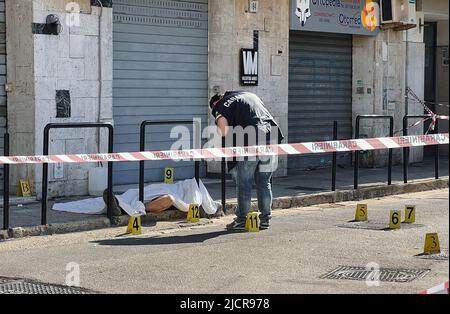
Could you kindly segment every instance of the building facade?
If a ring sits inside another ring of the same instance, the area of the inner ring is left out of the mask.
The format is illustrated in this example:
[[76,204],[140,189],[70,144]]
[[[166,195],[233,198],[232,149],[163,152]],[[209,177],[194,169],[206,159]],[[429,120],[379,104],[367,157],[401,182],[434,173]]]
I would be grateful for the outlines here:
[[[416,27],[406,30],[364,27],[360,16],[365,4],[358,0],[325,1],[317,0],[296,1],[286,0],[134,0],[0,0],[0,133],[7,129],[10,135],[10,150],[12,155],[33,155],[43,153],[43,128],[50,122],[98,122],[113,123],[115,128],[114,151],[139,151],[139,129],[141,121],[184,120],[199,119],[203,127],[212,123],[208,114],[208,98],[216,93],[231,90],[249,90],[260,96],[281,126],[288,142],[331,140],[333,121],[339,121],[339,138],[351,138],[354,134],[354,124],[357,114],[379,114],[395,116],[395,130],[400,130],[404,114],[423,114],[424,106],[404,97],[407,85],[422,99],[435,103],[448,104],[448,0],[417,1],[415,7]],[[107,137],[103,131],[77,129],[51,132],[50,153],[57,154],[106,151]],[[86,195],[89,169],[103,165],[64,165],[50,166],[50,196]],[[330,166],[330,156],[281,157],[277,175],[284,176],[296,171]],[[174,166],[177,179],[193,177],[194,171],[192,162],[146,162],[146,181],[162,181],[164,166]],[[42,172],[41,166],[12,166],[11,171],[12,190],[16,189],[19,179],[29,179],[39,196]],[[169,149],[174,141],[170,136],[171,126],[148,127],[147,150]],[[136,184],[138,180],[138,163],[119,163],[114,165],[114,181],[116,185]],[[362,124],[361,136],[376,137],[390,134],[385,121],[375,121]],[[386,162],[386,152],[378,151],[364,155],[365,166],[383,166]],[[202,163],[201,176],[212,176],[219,171],[219,163]],[[416,148],[411,155],[412,162],[421,161],[428,152]],[[448,106],[435,105],[432,109],[441,114],[448,113]],[[339,158],[341,165],[351,165],[350,153]],[[423,126],[411,130],[410,134],[420,134],[425,131]],[[448,131],[448,124],[440,123],[440,131]],[[401,152],[396,152],[395,161],[401,162]]]

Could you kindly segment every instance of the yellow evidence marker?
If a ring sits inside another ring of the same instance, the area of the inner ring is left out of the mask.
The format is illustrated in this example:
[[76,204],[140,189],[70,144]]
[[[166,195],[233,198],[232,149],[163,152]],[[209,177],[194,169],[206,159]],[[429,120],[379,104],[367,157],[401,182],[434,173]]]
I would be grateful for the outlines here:
[[142,230],[141,217],[139,216],[131,216],[129,220],[127,230],[127,234],[137,235],[141,235],[142,234]]
[[187,220],[190,222],[195,223],[200,221],[200,212],[199,205],[197,204],[191,204],[189,207],[188,215],[187,216]]
[[164,183],[166,183],[170,184],[174,182],[174,168],[165,168],[164,173]]
[[400,229],[401,227],[401,211],[397,210],[391,210],[390,213],[389,225],[389,229]]
[[414,205],[409,205],[405,206],[405,223],[415,223],[416,206]]
[[247,214],[247,217],[245,226],[245,230],[248,232],[259,232],[260,230],[260,221],[259,216],[257,212],[252,212]]
[[367,204],[358,204],[357,207],[355,217],[355,221],[367,221],[368,219],[368,211]]
[[424,254],[428,254],[426,255],[433,254],[440,254],[441,252],[440,247],[438,234],[436,233],[430,233],[426,234],[424,249]]
[[17,195],[20,196],[25,196],[23,197],[31,196],[31,189],[30,184],[28,179],[24,180],[20,179],[22,180],[19,180],[19,185]]

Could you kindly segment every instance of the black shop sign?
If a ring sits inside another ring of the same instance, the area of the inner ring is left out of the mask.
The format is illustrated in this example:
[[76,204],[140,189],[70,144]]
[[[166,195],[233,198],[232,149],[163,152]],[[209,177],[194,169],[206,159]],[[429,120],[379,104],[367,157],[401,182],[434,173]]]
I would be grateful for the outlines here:
[[254,49],[241,49],[240,58],[240,84],[244,86],[258,86],[258,51]]

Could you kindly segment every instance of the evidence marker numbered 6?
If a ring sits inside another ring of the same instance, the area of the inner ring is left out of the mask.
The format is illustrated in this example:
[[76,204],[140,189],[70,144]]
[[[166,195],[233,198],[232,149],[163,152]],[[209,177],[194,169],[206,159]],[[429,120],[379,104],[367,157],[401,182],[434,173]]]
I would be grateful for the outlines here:
[[389,225],[389,229],[400,229],[401,227],[401,211],[399,210],[391,210],[390,213]]

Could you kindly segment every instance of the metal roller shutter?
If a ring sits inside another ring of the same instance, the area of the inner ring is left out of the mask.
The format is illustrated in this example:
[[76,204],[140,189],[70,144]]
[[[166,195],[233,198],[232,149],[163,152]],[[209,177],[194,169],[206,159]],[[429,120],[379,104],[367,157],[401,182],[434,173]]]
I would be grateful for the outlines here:
[[[113,31],[114,59],[113,103],[115,130],[115,150],[124,152],[139,150],[139,125],[144,120],[164,120],[201,118],[206,123],[208,96],[208,0],[202,0],[115,0],[113,5],[114,17]],[[175,179],[193,178],[194,174],[193,162],[146,162],[146,182],[162,181],[164,167],[175,167]],[[149,127],[147,150],[170,149],[175,139],[170,139],[171,126],[165,127]],[[138,163],[118,163],[115,167],[115,184],[123,184],[138,183]]]
[[[6,125],[6,117],[7,113],[6,104],[6,94],[5,90],[6,76],[6,35],[5,4],[5,0],[0,0],[0,155],[4,155],[4,136]],[[0,176],[3,180],[3,167],[1,167],[0,172]],[[4,193],[3,192],[3,184],[1,184],[0,189],[0,194]]]
[[[289,142],[293,143],[326,140],[332,140],[333,121],[337,120],[339,124],[338,132],[340,138],[352,138],[352,35],[333,34],[313,32],[290,32],[289,88]],[[308,155],[306,156],[294,156],[289,158],[288,169],[294,171],[327,166],[331,164],[331,155]],[[338,159],[340,164],[349,164],[351,157],[347,154]]]

